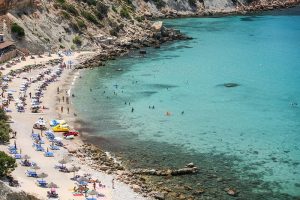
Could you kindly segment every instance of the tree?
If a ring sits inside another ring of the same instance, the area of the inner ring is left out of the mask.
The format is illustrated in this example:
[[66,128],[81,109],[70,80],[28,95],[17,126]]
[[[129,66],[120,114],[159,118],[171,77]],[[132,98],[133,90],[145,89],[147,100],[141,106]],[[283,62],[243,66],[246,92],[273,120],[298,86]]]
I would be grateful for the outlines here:
[[16,23],[13,23],[11,27],[11,32],[15,34],[19,37],[24,37],[25,36],[25,32],[23,28]]
[[0,152],[0,177],[7,175],[7,174],[15,169],[16,165],[15,159],[7,155],[5,152],[1,151]]
[[4,120],[0,120],[0,142],[8,142],[10,138],[9,133],[11,132],[11,128],[10,128],[9,124],[7,124]]

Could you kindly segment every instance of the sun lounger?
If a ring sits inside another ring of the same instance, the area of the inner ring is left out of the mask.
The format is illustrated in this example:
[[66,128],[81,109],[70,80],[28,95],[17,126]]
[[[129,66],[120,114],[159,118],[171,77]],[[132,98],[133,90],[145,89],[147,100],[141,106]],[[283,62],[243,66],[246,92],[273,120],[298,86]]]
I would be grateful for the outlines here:
[[17,150],[17,146],[16,148],[13,144],[13,146],[9,146],[8,149],[9,150]]
[[22,157],[22,155],[20,154],[15,154],[14,157],[16,159],[21,159]]
[[37,182],[36,182],[38,186],[43,187],[47,187],[47,182],[43,180],[37,180]]
[[97,198],[91,197],[87,197],[86,200],[97,200]]
[[21,160],[20,163],[22,166],[28,167],[33,166],[33,162],[32,162]]
[[37,173],[36,172],[27,170],[26,173],[27,176],[30,177],[37,177]]
[[17,150],[10,150],[9,153],[12,154],[18,154]]
[[54,157],[54,153],[52,152],[45,152],[44,155],[46,157]]
[[44,148],[40,146],[37,146],[36,149],[36,151],[44,151]]
[[50,145],[50,149],[53,150],[59,150],[60,149],[59,146],[54,145]]

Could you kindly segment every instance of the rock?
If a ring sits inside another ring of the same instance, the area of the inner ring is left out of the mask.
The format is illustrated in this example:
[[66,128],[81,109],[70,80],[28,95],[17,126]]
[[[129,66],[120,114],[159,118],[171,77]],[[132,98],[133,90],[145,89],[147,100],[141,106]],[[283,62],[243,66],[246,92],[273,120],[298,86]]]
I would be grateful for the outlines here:
[[142,54],[146,54],[146,50],[140,50],[140,52],[138,53]]
[[188,164],[187,163],[186,167],[191,168],[195,167],[194,163],[192,162]]
[[141,187],[137,185],[132,185],[132,188],[134,192],[140,192],[141,191]]
[[206,191],[204,189],[200,188],[201,189],[198,189],[192,193],[195,195],[200,195],[204,193]]
[[237,196],[238,194],[237,190],[232,188],[228,188],[226,191],[228,195],[233,196]]
[[154,22],[151,26],[151,29],[158,32],[161,31],[161,30],[163,26],[163,22],[161,21],[156,21],[158,22]]
[[160,200],[164,200],[165,198],[165,194],[163,193],[156,192],[152,192],[151,196],[152,196],[156,199]]
[[224,86],[229,88],[234,87],[236,87],[240,85],[236,83],[224,83]]

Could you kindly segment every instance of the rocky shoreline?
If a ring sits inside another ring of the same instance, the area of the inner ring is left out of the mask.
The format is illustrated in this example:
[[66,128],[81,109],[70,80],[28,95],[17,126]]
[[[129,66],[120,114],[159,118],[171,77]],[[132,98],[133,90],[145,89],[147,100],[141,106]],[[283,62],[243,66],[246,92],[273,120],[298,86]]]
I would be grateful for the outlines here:
[[265,3],[257,2],[253,2],[248,5],[244,5],[244,4],[238,2],[236,8],[227,10],[223,9],[209,10],[204,10],[193,12],[181,12],[176,10],[170,9],[166,9],[161,11],[161,15],[159,16],[153,16],[151,15],[145,17],[148,19],[173,19],[178,18],[199,17],[208,17],[206,16],[218,17],[234,15],[243,15],[262,12],[265,11],[269,11],[283,9],[291,8],[296,6],[300,4],[300,0],[290,0],[282,2],[280,1],[276,1],[276,0],[271,2]]
[[[175,194],[176,198],[183,199],[195,199],[191,196],[188,198],[183,198],[183,194],[177,193],[169,189],[163,187],[159,187],[161,183],[155,184],[157,183],[150,184],[146,181],[149,179],[149,176],[163,176],[171,178],[172,176],[189,175],[198,173],[198,168],[192,163],[187,164],[187,165],[180,169],[166,169],[162,170],[158,169],[128,169],[124,166],[120,160],[122,158],[115,158],[111,156],[106,152],[95,146],[91,144],[84,144],[76,150],[78,151],[71,153],[80,160],[81,164],[88,164],[91,168],[95,170],[104,172],[108,174],[112,174],[116,175],[116,179],[126,184],[129,184],[132,189],[136,192],[141,194],[145,197],[151,197],[162,200],[165,199],[168,194],[173,192],[173,196]],[[198,190],[193,192],[196,194],[200,194],[204,192],[204,190],[200,191]],[[187,190],[193,190],[189,187],[183,188]]]
[[[94,56],[90,58],[83,60],[80,64],[76,66],[76,69],[90,68],[104,66],[106,61],[116,59],[117,57],[126,55],[132,50],[143,49],[141,48],[149,47],[160,48],[160,45],[167,42],[179,40],[189,40],[194,39],[182,33],[178,30],[173,29],[164,27],[161,22],[156,22],[151,26],[152,30],[151,33],[140,38],[134,38],[129,41],[124,42],[118,41],[111,45],[101,45],[102,51]],[[146,50],[141,50],[140,53],[142,54],[146,54]]]

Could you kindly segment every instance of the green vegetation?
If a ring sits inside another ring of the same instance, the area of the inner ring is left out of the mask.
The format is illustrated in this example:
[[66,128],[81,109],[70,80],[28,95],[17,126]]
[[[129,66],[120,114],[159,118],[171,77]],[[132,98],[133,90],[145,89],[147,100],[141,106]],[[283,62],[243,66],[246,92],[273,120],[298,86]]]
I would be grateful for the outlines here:
[[10,138],[9,133],[10,135],[11,130],[10,126],[5,122],[8,120],[8,116],[6,114],[3,109],[0,109],[0,142],[8,142]]
[[62,17],[68,20],[71,18],[70,14],[65,11],[61,11],[60,13]]
[[167,4],[162,0],[153,0],[154,5],[155,4],[158,9],[159,9],[165,6]]
[[101,19],[102,19],[107,16],[108,10],[108,5],[107,7],[104,3],[100,2],[97,2],[96,7],[97,12],[96,14],[100,20]]
[[117,13],[118,12],[115,6],[112,6],[112,10]]
[[143,16],[137,16],[135,19],[139,22],[141,22],[145,20],[145,17]]
[[83,17],[92,22],[95,24],[99,24],[99,23],[96,17],[92,14],[86,11],[82,10],[81,13]]
[[131,18],[128,10],[125,6],[123,6],[120,12],[121,17],[129,19]]
[[11,27],[11,32],[15,34],[19,37],[24,37],[25,36],[25,32],[23,28],[16,23],[13,23]]
[[15,169],[16,165],[15,159],[7,155],[5,152],[1,151],[0,152],[0,177],[7,175],[8,173]]
[[82,45],[82,41],[80,37],[81,36],[76,35],[78,36],[75,36],[73,39],[73,43],[77,45],[77,46],[81,46]]
[[76,19],[77,24],[80,29],[83,29],[84,28],[85,30],[86,26],[86,25],[84,21],[80,19]]
[[58,3],[61,4],[65,3],[65,0],[54,0]]
[[188,0],[190,6],[192,7],[196,7],[196,0]]
[[62,6],[63,9],[76,16],[79,14],[78,11],[74,5],[66,3],[63,3]]

